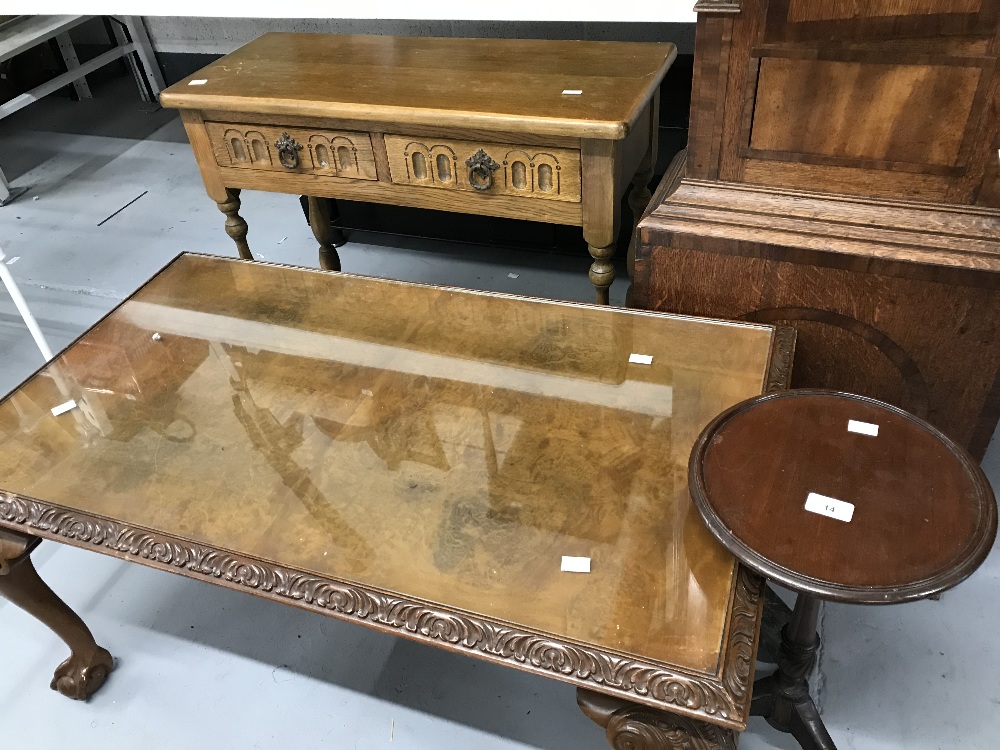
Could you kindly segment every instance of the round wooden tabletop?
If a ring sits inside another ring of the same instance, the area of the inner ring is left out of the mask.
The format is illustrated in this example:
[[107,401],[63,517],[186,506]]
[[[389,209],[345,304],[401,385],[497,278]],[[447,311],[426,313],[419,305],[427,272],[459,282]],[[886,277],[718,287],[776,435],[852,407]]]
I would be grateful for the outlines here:
[[862,396],[823,390],[791,390],[753,398],[722,413],[704,429],[691,454],[688,481],[693,499],[708,527],[733,554],[754,570],[793,589],[829,599],[861,603],[893,603],[921,598],[951,588],[972,573],[987,556],[997,533],[997,506],[991,487],[978,465],[966,452],[928,423],[896,407]]

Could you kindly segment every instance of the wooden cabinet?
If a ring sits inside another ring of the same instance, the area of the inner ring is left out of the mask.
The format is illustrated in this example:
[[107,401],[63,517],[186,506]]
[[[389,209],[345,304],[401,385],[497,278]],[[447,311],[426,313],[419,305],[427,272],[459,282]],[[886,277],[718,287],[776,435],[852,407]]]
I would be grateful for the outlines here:
[[687,176],[829,192],[964,204],[1000,206],[997,182],[997,148],[1000,120],[996,114],[997,0],[742,0],[729,3],[700,2]]
[[799,333],[793,384],[848,390],[884,399],[926,418],[981,458],[1000,415],[1000,189],[998,182],[998,5],[997,0],[740,0],[699,2],[689,146],[667,174],[641,224],[633,254],[633,305],[660,310],[794,325]]

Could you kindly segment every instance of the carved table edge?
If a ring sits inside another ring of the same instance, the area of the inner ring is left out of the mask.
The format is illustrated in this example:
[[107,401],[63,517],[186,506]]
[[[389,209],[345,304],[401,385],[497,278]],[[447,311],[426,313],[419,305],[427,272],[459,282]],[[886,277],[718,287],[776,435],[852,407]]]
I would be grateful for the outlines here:
[[792,369],[797,338],[797,331],[793,327],[780,325],[775,327],[775,333],[772,342],[768,368],[764,384],[764,393],[771,393],[789,389],[791,382]]
[[718,674],[695,675],[559,639],[355,584],[331,579],[82,512],[0,491],[0,527],[21,531],[189,577],[204,580],[405,637],[611,695],[643,705],[741,731],[746,728],[756,638],[762,604],[762,578],[738,564]]

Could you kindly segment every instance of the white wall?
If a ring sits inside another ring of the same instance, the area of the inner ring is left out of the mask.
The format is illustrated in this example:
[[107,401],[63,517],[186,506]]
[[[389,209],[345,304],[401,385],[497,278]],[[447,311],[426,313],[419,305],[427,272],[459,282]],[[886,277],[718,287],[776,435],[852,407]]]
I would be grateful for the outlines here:
[[691,22],[651,23],[618,23],[575,21],[542,22],[532,21],[331,19],[327,18],[257,18],[146,16],[144,20],[156,52],[226,54],[268,31],[381,34],[462,37],[500,37],[650,41],[672,41],[682,54],[693,52],[694,25],[692,12]]
[[106,13],[110,10],[145,16],[165,15],[182,16],[229,16],[235,10],[247,17],[322,18],[332,16],[377,19],[416,19],[623,22],[689,23],[694,21],[693,6],[696,0],[632,0],[626,3],[604,3],[582,0],[423,0],[368,0],[351,3],[308,0],[245,0],[235,5],[228,0],[126,0],[113,3],[97,0],[3,0],[3,11],[12,14],[55,14]]

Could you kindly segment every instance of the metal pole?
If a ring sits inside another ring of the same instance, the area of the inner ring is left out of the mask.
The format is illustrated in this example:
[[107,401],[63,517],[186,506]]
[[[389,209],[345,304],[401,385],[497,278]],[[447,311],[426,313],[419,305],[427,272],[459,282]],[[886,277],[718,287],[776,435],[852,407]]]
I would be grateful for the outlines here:
[[9,268],[5,262],[6,255],[0,247],[0,278],[5,286],[40,351],[47,362],[53,360],[53,354],[43,334],[13,278]]

